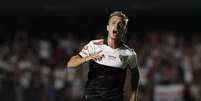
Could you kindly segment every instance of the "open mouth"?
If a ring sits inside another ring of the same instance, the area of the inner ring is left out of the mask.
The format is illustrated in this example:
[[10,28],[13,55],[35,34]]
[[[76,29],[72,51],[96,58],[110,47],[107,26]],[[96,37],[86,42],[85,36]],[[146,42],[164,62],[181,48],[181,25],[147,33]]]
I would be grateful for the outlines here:
[[113,33],[117,34],[118,32],[119,31],[113,30]]

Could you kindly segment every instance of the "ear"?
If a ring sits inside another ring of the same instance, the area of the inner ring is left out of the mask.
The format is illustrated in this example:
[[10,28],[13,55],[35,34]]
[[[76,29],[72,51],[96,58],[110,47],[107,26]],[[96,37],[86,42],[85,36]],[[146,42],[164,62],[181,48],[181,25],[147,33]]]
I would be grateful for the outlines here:
[[109,25],[107,25],[107,31],[109,31]]
[[127,33],[127,29],[128,29],[126,26],[124,34],[125,33]]
[[125,41],[126,39],[127,27],[124,29],[124,31],[122,35],[122,40]]

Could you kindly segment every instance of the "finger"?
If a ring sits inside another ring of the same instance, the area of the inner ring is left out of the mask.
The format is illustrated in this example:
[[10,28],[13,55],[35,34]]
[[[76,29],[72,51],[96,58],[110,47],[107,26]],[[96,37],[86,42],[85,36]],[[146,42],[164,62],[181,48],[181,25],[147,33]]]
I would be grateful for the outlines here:
[[96,58],[92,58],[92,60],[97,61],[97,59]]
[[104,58],[104,54],[98,56],[99,60],[99,61],[103,59],[101,58]]
[[97,55],[97,58],[102,58],[102,55]]
[[102,59],[104,56],[104,54],[102,54],[101,57]]
[[95,56],[94,58],[95,60],[99,60],[99,56]]
[[100,57],[104,57],[104,54],[98,54],[95,56]]
[[101,50],[96,53],[97,54],[98,54],[102,52],[102,50]]
[[94,58],[99,58],[101,56],[97,54],[97,55],[94,56]]
[[98,61],[101,61],[102,59],[102,57],[98,57]]
[[94,58],[95,59],[99,61],[100,61],[101,56],[97,55],[95,55]]

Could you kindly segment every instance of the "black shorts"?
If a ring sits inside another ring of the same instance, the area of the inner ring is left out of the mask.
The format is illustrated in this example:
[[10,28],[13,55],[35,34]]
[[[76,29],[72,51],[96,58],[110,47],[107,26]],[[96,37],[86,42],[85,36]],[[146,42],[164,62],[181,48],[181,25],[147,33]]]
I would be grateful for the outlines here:
[[122,92],[117,93],[115,93],[119,91],[114,90],[114,92],[108,91],[102,91],[95,89],[97,90],[94,89],[92,90],[85,90],[85,95],[84,93],[83,100],[81,101],[123,101],[123,93]]
[[95,96],[85,95],[84,96],[82,101],[123,101],[123,97],[119,97],[109,98],[104,98],[99,96],[93,97]]

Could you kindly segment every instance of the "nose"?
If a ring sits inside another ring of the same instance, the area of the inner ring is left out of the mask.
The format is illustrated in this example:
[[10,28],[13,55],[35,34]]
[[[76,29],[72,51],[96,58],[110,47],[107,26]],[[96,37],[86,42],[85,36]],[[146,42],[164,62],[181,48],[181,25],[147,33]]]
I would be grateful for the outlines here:
[[119,24],[118,22],[117,27],[120,28],[121,26],[120,22]]
[[117,23],[116,26],[117,29],[120,29],[121,27],[120,23]]

